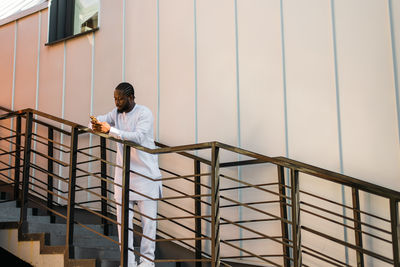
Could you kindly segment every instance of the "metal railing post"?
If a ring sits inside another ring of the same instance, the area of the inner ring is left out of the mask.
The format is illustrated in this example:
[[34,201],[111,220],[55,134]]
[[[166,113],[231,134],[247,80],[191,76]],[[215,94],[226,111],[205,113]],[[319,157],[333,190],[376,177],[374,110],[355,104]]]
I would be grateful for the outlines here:
[[[109,228],[108,221],[104,218],[108,216],[107,207],[107,183],[105,180],[101,180],[101,196],[103,197],[101,200],[101,214],[105,217],[102,217],[103,233],[105,235],[109,235]],[[100,149],[101,159],[104,161],[101,161],[101,177],[105,179],[107,178],[107,166],[105,160],[107,159],[106,156],[106,138],[102,137],[100,137]]]
[[292,223],[292,233],[293,249],[293,253],[294,267],[299,267],[302,265],[301,244],[301,240],[300,217],[300,205],[299,184],[298,171],[293,169],[290,170],[291,186],[291,201]]
[[[280,204],[280,215],[282,219],[287,220],[288,218],[287,208],[286,187],[284,168],[283,166],[277,166],[278,168],[278,174],[279,190],[280,198],[279,196]],[[282,245],[283,249],[283,253],[284,257],[283,261],[284,263],[284,267],[289,267],[290,265],[290,248],[287,244],[288,240],[289,242],[289,237],[288,224],[282,220],[281,222],[282,240],[285,243]]]
[[399,201],[396,200],[392,198],[390,200],[390,209],[391,225],[392,239],[393,259],[393,266],[398,267],[400,267],[400,239],[399,241],[400,236],[399,229]]
[[14,172],[14,200],[19,201],[20,199],[20,170],[20,164],[21,156],[20,158],[21,152],[21,116],[17,116],[16,129],[16,146]]
[[[361,221],[360,210],[359,193],[358,189],[354,188],[352,188],[352,198],[353,210],[354,226],[355,232],[354,230],[355,236],[355,243],[359,248],[363,248],[362,235],[362,230]],[[363,267],[364,265],[364,259],[363,254],[360,250],[356,250],[357,264],[358,267]]]
[[[52,141],[54,140],[54,131],[53,129],[49,127],[48,130],[48,146],[47,144],[48,150],[48,154],[47,167],[48,175],[47,179],[48,181],[47,186],[47,190],[49,191],[47,194],[47,206],[49,209],[53,209],[53,196],[50,192],[53,192],[53,176],[50,174],[53,174],[54,169],[53,164],[54,166],[53,161],[52,159],[54,155],[54,146]],[[55,217],[53,213],[48,210],[48,214],[50,218],[51,223],[55,223]]]
[[211,251],[212,260],[211,265],[213,267],[219,267],[220,265],[220,212],[219,208],[220,204],[220,194],[219,187],[220,183],[219,170],[219,147],[217,147],[215,143],[212,144],[211,167],[211,183],[212,187],[211,192],[212,196],[211,197],[211,211],[212,215],[211,234],[211,239],[212,237],[211,244],[212,244]]
[[28,197],[29,185],[30,163],[31,148],[32,140],[32,130],[33,116],[32,112],[27,112],[26,115],[25,141],[24,150],[23,176],[22,185],[22,192],[21,209],[20,222],[20,226],[23,232],[25,232],[27,225],[26,226],[27,216],[27,211]]
[[[196,239],[195,244],[196,249],[195,254],[196,259],[201,259],[202,255],[202,241],[198,238],[201,238],[202,229],[201,224],[201,218],[197,217],[195,219],[195,235]],[[194,171],[195,175],[194,192],[195,195],[200,195],[201,193],[201,177],[199,176],[201,171],[200,168],[200,161],[196,160],[194,160]],[[201,216],[201,197],[196,197],[194,201],[195,216]],[[197,262],[196,263],[196,267],[201,267],[202,263],[199,261]]]
[[78,128],[73,127],[71,133],[70,150],[69,181],[68,188],[69,186],[68,193],[67,220],[66,246],[66,251],[69,258],[74,259],[74,248],[73,244],[74,226],[75,218],[74,214],[75,198],[76,174],[77,155],[78,141]]
[[128,234],[129,228],[128,230],[129,224],[129,188],[130,182],[129,184],[130,176],[130,155],[131,147],[125,144],[124,143],[123,150],[123,166],[122,189],[122,199],[121,206],[122,204],[121,213],[121,267],[128,267]]

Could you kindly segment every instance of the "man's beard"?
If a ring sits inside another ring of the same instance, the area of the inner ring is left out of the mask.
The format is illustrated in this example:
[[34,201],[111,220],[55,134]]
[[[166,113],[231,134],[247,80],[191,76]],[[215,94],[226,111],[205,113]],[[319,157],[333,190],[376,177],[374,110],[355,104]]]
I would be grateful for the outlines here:
[[125,111],[129,110],[130,105],[128,104],[130,103],[125,103],[127,104],[120,108],[117,107],[117,112],[120,113],[127,112]]

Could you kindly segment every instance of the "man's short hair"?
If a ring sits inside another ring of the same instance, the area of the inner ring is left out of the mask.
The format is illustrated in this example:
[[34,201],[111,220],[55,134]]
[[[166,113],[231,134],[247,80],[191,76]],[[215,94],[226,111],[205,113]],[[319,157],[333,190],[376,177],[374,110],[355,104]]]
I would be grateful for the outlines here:
[[121,91],[124,95],[129,96],[134,96],[134,89],[132,85],[130,83],[126,82],[122,82],[114,89],[117,90]]

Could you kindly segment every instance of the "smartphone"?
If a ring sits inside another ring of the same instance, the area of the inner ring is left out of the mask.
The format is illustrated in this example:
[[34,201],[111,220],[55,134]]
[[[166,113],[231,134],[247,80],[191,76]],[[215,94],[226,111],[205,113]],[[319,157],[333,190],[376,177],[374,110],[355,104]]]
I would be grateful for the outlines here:
[[99,122],[95,116],[90,116],[91,122],[93,124],[98,124]]

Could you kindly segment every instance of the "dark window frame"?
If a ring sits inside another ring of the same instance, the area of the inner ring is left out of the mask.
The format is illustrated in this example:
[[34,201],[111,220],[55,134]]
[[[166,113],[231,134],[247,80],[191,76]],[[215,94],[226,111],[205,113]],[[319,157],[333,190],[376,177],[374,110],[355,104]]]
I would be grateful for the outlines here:
[[49,11],[49,21],[48,42],[44,45],[50,45],[64,41],[73,38],[94,32],[99,30],[99,26],[90,30],[74,34],[74,24],[75,0],[51,0]]

